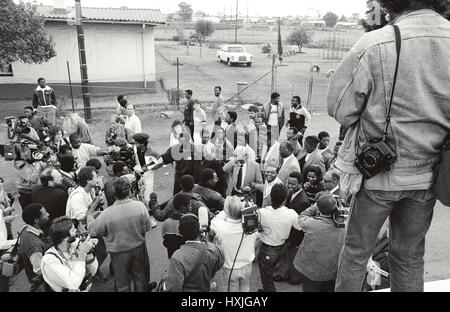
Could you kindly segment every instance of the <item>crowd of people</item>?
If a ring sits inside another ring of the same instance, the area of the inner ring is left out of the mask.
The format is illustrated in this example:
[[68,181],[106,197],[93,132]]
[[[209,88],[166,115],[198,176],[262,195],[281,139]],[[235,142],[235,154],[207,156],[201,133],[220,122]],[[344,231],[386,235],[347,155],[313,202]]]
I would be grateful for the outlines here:
[[[160,222],[163,245],[167,250],[168,261],[157,287],[158,291],[214,291],[249,292],[254,261],[258,266],[262,285],[259,292],[276,292],[276,282],[285,281],[293,285],[301,285],[304,292],[358,291],[377,288],[392,277],[391,286],[395,291],[423,290],[423,266],[424,238],[430,224],[435,200],[431,191],[432,166],[437,160],[437,146],[449,130],[449,117],[436,112],[448,112],[441,89],[418,92],[405,91],[405,85],[417,83],[402,75],[403,82],[395,88],[388,87],[396,78],[385,78],[381,68],[371,64],[372,59],[386,58],[393,63],[399,58],[399,47],[396,54],[390,27],[385,27],[364,37],[345,58],[332,79],[328,97],[329,113],[342,125],[339,141],[330,149],[330,134],[324,131],[312,135],[310,125],[315,122],[299,96],[292,96],[290,108],[283,104],[279,93],[272,93],[266,104],[248,106],[247,118],[225,106],[220,85],[214,88],[215,101],[211,108],[203,107],[192,90],[185,90],[184,119],[173,122],[167,151],[156,151],[149,144],[150,136],[142,131],[141,121],[126,96],[119,95],[117,108],[105,135],[106,149],[93,145],[88,129],[66,132],[35,112],[53,101],[54,93],[41,77],[31,107],[26,107],[13,132],[16,137],[14,167],[17,174],[17,187],[24,225],[20,230],[12,252],[1,257],[19,255],[33,291],[90,291],[93,278],[101,283],[113,277],[116,291],[150,291],[156,286],[151,280],[146,234]],[[412,46],[402,47],[402,57],[407,58],[413,51],[426,59],[425,41],[433,40],[434,53],[448,56],[448,37],[444,33],[450,26],[440,14],[439,1],[417,1],[393,7],[381,0],[389,11],[392,21],[408,34]],[[385,156],[379,142],[369,141],[383,132],[384,109],[379,108],[379,101],[390,97],[396,108],[389,110],[386,123],[394,130],[384,131],[383,143],[395,142],[397,154],[391,168],[385,168],[368,178],[356,170],[362,145],[375,144],[362,167]],[[154,176],[159,168],[174,163],[173,197],[161,203],[154,191]],[[11,226],[14,197],[4,191],[4,180],[0,178],[0,202],[4,241],[14,239]],[[415,129],[418,116],[404,102],[416,103],[415,98],[422,98],[421,127]],[[109,277],[99,269],[109,254],[110,260]],[[3,272],[0,276],[2,291],[8,290],[9,277]],[[377,41],[386,50],[371,49],[370,41]],[[423,37],[417,25],[436,35]],[[436,75],[426,70],[430,81],[440,81]],[[30,147],[41,141],[39,153]],[[430,133],[426,144],[417,139]],[[400,68],[402,74],[410,69]]]

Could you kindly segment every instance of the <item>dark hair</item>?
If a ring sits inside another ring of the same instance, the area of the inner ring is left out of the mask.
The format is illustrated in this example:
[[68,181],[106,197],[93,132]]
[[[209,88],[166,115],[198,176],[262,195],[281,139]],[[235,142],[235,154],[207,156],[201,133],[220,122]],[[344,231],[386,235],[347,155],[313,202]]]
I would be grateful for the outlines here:
[[206,183],[210,180],[214,178],[214,174],[217,173],[212,169],[208,168],[204,168],[201,173],[201,177],[200,179],[201,183]]
[[259,111],[258,107],[254,106],[256,105],[252,105],[248,108],[248,112],[260,113],[259,112]]
[[34,203],[29,205],[24,208],[22,214],[22,218],[25,223],[29,225],[31,225],[35,224],[35,220],[40,218],[41,214],[41,209],[45,207],[41,204],[37,203]]
[[4,183],[4,180],[1,176],[0,178],[0,182]]
[[287,198],[289,193],[287,187],[280,183],[275,185],[274,185],[272,189],[270,194],[272,205],[273,208],[276,209],[280,207]]
[[200,227],[198,219],[195,215],[191,214],[186,214],[180,218],[179,225],[179,232],[183,237],[186,240],[197,240],[200,234]]
[[70,146],[66,144],[67,145],[62,145],[59,150],[59,154],[66,155],[67,151],[72,151],[72,150],[71,146]]
[[301,173],[296,171],[289,173],[289,178],[293,178],[297,179],[298,182],[301,186],[303,183],[303,177]]
[[281,96],[280,95],[280,94],[276,92],[275,92],[271,94],[271,100],[275,99]]
[[45,80],[46,79],[42,77],[40,79],[39,77],[37,81],[39,85],[40,81]]
[[319,138],[316,136],[309,136],[305,138],[305,145],[308,144],[313,146],[317,146],[320,142]]
[[321,140],[326,137],[330,137],[329,133],[324,131],[323,131],[319,133],[318,136],[319,140]]
[[123,171],[123,169],[126,165],[127,167],[126,163],[119,161],[115,163],[114,164],[112,168],[112,169],[114,176],[119,176]]
[[222,87],[220,86],[215,86],[214,89],[216,89],[216,88],[220,90],[221,91],[222,91]]
[[118,179],[113,183],[116,199],[121,200],[128,198],[130,194],[131,188],[131,184],[129,179],[124,177],[122,177]]
[[189,206],[191,198],[191,196],[187,194],[183,193],[176,194],[173,200],[174,209],[179,212],[183,210],[183,208],[187,208]]
[[70,231],[74,225],[73,221],[69,218],[67,216],[63,216],[53,220],[50,227],[50,237],[54,246],[56,246],[60,244],[64,239],[70,236]]
[[285,141],[280,144],[283,144],[284,143],[289,151],[292,153],[294,152],[294,145],[289,141]]
[[320,168],[319,167],[315,165],[312,165],[307,168],[306,169],[304,175],[304,181],[307,181],[307,177],[308,173],[312,172],[315,173],[318,182],[321,182],[323,178],[322,176],[322,172]]
[[49,181],[54,181],[54,179],[52,175],[51,174],[52,171],[50,171],[50,174],[44,174],[40,176],[40,180],[42,185],[46,187],[50,186],[49,185]]
[[234,111],[229,111],[227,112],[230,117],[233,121],[234,122],[237,120],[238,116],[236,112]]
[[193,95],[193,91],[189,89],[188,89],[184,91],[186,92],[186,93],[192,96]]
[[28,109],[29,110],[34,111],[34,108],[31,106],[26,106],[25,105],[24,110]]
[[206,134],[210,134],[210,132],[206,129],[202,129],[201,132],[201,137],[204,138],[202,137]]
[[80,139],[80,135],[77,133],[73,133],[69,135],[69,141],[71,142],[77,139]]
[[301,100],[300,96],[293,96],[294,100],[295,98],[299,104],[301,104]]
[[174,128],[178,125],[183,125],[183,123],[179,120],[175,120],[172,124],[171,128],[173,129]]
[[339,171],[333,170],[328,171],[330,172],[326,172],[331,174],[331,178],[335,183],[339,184],[340,180],[340,174],[337,172]]
[[59,131],[61,131],[63,138],[64,136],[64,132],[62,128],[60,127],[55,126],[51,126],[49,130],[49,132],[52,138],[54,138]]
[[440,14],[446,12],[446,0],[378,0],[381,6],[389,12],[398,13],[396,14],[402,13],[409,10],[415,10],[428,8],[433,10]]
[[[58,159],[60,163],[61,167],[62,170],[66,172],[71,172],[73,169],[75,164],[75,160],[73,155],[71,154],[58,154]],[[62,152],[62,147],[63,147],[67,146],[65,145],[63,146],[62,146],[60,151]]]
[[102,164],[101,163],[97,158],[93,158],[89,160],[86,164],[86,166],[90,166],[95,168],[95,170],[100,170],[102,168]]
[[188,175],[183,175],[180,182],[181,183],[181,187],[182,191],[187,192],[191,192],[195,185],[195,181],[193,177],[194,176]]
[[88,181],[93,180],[94,176],[93,173],[95,172],[95,168],[90,166],[82,167],[78,174],[78,184],[83,187],[85,187],[86,186]]

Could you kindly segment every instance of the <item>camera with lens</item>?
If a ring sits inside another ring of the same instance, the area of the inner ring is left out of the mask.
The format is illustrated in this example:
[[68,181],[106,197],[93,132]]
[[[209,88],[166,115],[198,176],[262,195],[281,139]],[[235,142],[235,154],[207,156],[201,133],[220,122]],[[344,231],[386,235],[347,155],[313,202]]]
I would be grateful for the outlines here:
[[45,145],[50,146],[51,144],[51,138],[49,132],[47,128],[41,128],[40,131],[40,136],[41,140]]
[[332,196],[334,197],[337,203],[337,207],[332,216],[333,218],[334,223],[337,228],[345,228],[345,225],[347,220],[349,216],[349,212],[344,207],[344,202],[341,197],[340,197],[336,195]]
[[255,205],[256,206],[248,207],[241,209],[242,217],[242,224],[245,236],[246,235],[250,235],[256,232],[261,231],[260,217],[258,211],[258,207]]
[[365,179],[370,179],[385,170],[390,170],[390,167],[395,163],[396,159],[396,154],[384,141],[380,140],[373,140],[370,142],[365,144],[361,153],[357,157],[354,163],[357,168],[361,172]]
[[106,139],[105,141],[108,146],[110,146],[115,145],[116,141],[116,140],[118,137],[118,133],[117,129],[113,128],[111,128],[111,131],[109,135]]
[[27,124],[29,123],[22,121],[24,120],[19,120],[17,123],[17,125],[15,131],[18,134],[24,134],[26,135],[31,133],[31,127]]

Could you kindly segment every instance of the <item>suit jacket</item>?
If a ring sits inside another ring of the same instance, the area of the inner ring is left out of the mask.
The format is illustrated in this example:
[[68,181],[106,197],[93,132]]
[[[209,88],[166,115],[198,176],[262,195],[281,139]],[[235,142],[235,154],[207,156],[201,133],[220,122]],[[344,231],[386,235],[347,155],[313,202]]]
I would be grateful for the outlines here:
[[[310,202],[304,190],[301,190],[299,194],[291,201],[292,199],[292,195],[289,196],[286,203],[286,207],[295,210],[299,215],[305,210],[310,207]],[[292,227],[289,237],[287,241],[291,244],[296,246],[300,245],[302,241],[304,236],[304,232],[298,230]]]
[[322,177],[326,172],[326,164],[325,159],[322,154],[319,150],[315,150],[310,156],[307,162],[306,160],[303,169],[302,167],[302,172],[305,172],[307,168],[313,165],[317,166],[321,169],[322,173]]
[[[251,160],[248,160],[246,169],[245,174],[243,178],[243,187],[249,186],[252,182],[256,184],[262,184],[263,182],[260,167],[257,163]],[[236,186],[239,173],[240,165],[235,164],[235,160],[233,157],[223,168],[224,172],[228,174],[228,186],[226,194],[227,196],[231,195]]]
[[280,169],[278,173],[278,177],[282,182],[285,186],[287,183],[289,176],[292,172],[301,172],[298,160],[297,159],[294,155],[290,156],[284,160],[283,164]]

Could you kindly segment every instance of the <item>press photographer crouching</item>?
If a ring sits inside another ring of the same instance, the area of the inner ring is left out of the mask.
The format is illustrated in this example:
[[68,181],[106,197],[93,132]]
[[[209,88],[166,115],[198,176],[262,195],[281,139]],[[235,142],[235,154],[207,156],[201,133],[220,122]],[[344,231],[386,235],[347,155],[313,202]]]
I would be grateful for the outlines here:
[[77,235],[77,231],[72,220],[66,217],[60,217],[53,221],[50,228],[50,234],[53,244],[51,248],[46,251],[41,263],[41,269],[47,291],[52,292],[89,292],[92,286],[91,278],[98,268],[98,264],[93,251],[98,241],[87,236],[81,235]]
[[339,254],[344,244],[345,228],[333,221],[338,213],[338,203],[332,194],[324,192],[318,195],[317,203],[300,214],[299,219],[300,226],[305,234],[294,261],[294,267],[302,274],[303,286],[303,292],[333,292],[337,274]]

